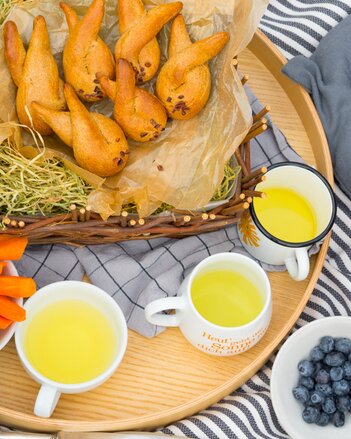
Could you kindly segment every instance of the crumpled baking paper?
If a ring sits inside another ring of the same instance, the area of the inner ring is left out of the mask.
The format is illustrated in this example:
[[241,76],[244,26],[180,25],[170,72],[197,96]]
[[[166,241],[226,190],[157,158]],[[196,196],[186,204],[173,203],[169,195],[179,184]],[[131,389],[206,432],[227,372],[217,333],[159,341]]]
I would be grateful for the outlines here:
[[[184,0],[183,12],[191,38],[195,41],[219,31],[227,31],[230,35],[230,41],[222,52],[210,62],[212,77],[212,91],[208,104],[198,116],[188,121],[169,121],[166,131],[157,141],[140,144],[130,141],[130,159],[124,170],[115,176],[103,179],[79,168],[75,162],[72,150],[64,145],[56,136],[44,137],[48,157],[55,155],[63,159],[65,164],[95,187],[89,198],[89,205],[105,218],[113,214],[119,214],[123,204],[135,201],[140,217],[148,216],[158,208],[162,202],[180,209],[198,209],[209,202],[223,178],[225,165],[243,140],[251,124],[252,116],[249,104],[238,74],[232,65],[232,60],[250,41],[269,0]],[[64,15],[59,6],[59,0],[33,0],[18,4],[7,18],[15,21],[26,45],[29,40],[32,30],[33,17],[43,15],[46,19],[50,35],[52,51],[61,69],[62,53],[68,33]],[[12,81],[4,59],[2,38],[0,44],[0,77],[2,88],[0,99],[0,119],[5,122],[16,120],[15,105],[16,89]],[[100,34],[112,50],[119,35],[115,0],[106,0],[104,21]],[[96,111],[111,117],[114,104],[106,98],[101,102],[88,105],[91,111]],[[161,31],[159,37],[162,53],[161,65],[166,61],[169,30],[169,24]],[[80,16],[84,14],[92,0],[66,0]],[[22,129],[22,141],[25,146],[31,144],[31,139]],[[145,0],[148,8],[164,2],[160,0]],[[153,91],[156,80],[144,86]],[[21,141],[17,134],[14,141],[20,149]]]

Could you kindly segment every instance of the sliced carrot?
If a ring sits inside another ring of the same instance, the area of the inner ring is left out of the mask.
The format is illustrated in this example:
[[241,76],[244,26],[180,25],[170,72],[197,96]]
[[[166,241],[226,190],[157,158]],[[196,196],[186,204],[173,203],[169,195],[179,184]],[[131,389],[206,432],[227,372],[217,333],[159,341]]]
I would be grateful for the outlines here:
[[7,266],[7,262],[3,261],[1,262],[0,263],[0,274],[2,273],[3,269]]
[[4,296],[0,296],[0,316],[5,318],[11,320],[19,322],[20,321],[24,321],[26,317],[26,313],[24,308],[20,307],[17,303],[13,302],[10,298]]
[[8,296],[10,297],[17,298],[22,297],[27,298],[34,294],[36,290],[36,284],[32,278],[12,276],[0,276],[0,295]]
[[3,329],[5,329],[13,323],[14,322],[6,318],[0,316],[0,330]]
[[11,235],[1,234],[0,235],[0,242],[8,239],[11,239],[12,237]]
[[28,243],[28,239],[25,237],[9,237],[8,235],[0,238],[0,260],[18,260],[21,258]]

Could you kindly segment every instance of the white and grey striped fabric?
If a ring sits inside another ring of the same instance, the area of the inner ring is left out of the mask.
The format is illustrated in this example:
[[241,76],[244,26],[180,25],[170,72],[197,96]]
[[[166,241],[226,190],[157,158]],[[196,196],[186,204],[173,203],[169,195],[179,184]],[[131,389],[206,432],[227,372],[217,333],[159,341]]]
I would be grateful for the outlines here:
[[[272,356],[265,366],[241,388],[208,409],[188,419],[178,422],[163,429],[165,433],[201,439],[258,439],[289,438],[280,425],[274,412],[270,396],[270,378],[272,365],[276,357]],[[260,28],[280,49],[287,59],[299,54],[309,56],[317,46],[324,35],[347,15],[351,14],[351,0],[271,0],[267,10],[261,21]],[[333,315],[351,315],[351,200],[336,186],[338,211],[328,254],[321,275],[314,291],[306,307],[295,326],[295,330],[312,320]],[[338,437],[343,437],[340,430]]]
[[286,58],[289,59],[299,54],[309,56],[318,45],[320,40],[326,35],[328,31],[339,23],[344,18],[351,13],[351,0],[271,0],[264,16],[261,21],[260,26],[261,30],[278,46]]

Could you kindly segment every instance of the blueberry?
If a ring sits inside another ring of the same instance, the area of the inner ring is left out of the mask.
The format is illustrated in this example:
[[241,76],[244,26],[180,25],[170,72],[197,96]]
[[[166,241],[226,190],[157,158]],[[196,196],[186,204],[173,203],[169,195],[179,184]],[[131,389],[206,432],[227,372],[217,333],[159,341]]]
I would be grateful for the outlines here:
[[344,371],[343,367],[339,366],[337,367],[332,367],[330,371],[330,379],[333,381],[340,381],[344,376]]
[[329,353],[329,352],[333,351],[334,347],[334,339],[330,336],[325,336],[321,338],[319,346],[321,350],[325,353]]
[[316,419],[316,424],[320,426],[324,426],[328,425],[330,417],[330,415],[322,411],[319,416],[317,420]]
[[344,413],[340,411],[336,411],[333,416],[332,420],[335,427],[342,427],[345,423],[345,415]]
[[312,403],[312,402],[309,398],[309,400],[303,403],[304,407],[308,407],[311,406],[316,407],[320,407],[320,405]]
[[314,389],[315,383],[313,379],[314,378],[308,377],[300,377],[298,384],[299,386],[303,386],[310,390]]
[[351,362],[349,361],[345,361],[344,365],[343,366],[344,374],[344,378],[349,379],[351,379]]
[[327,354],[324,359],[325,364],[326,364],[332,367],[342,366],[344,364],[345,360],[345,356],[343,353],[339,352],[334,352],[334,351]]
[[335,412],[336,410],[336,406],[334,401],[335,400],[330,397],[327,397],[324,401],[322,405],[323,411],[327,413],[327,414],[331,414]]
[[348,356],[348,361],[350,361],[351,363],[351,352]]
[[313,404],[316,405],[322,404],[325,399],[325,395],[317,391],[312,391],[310,395],[310,399]]
[[321,349],[319,346],[316,346],[311,350],[310,355],[310,360],[314,362],[318,362],[324,359],[325,354]]
[[307,388],[303,386],[298,386],[293,389],[293,395],[295,398],[295,399],[304,403],[308,401],[310,397],[309,392]]
[[349,396],[339,396],[336,403],[337,409],[343,412],[348,411],[351,409],[351,400]]
[[320,370],[324,368],[325,369],[330,366],[327,366],[320,362],[316,362],[314,363],[315,367],[315,374],[317,374]]
[[315,386],[315,390],[321,393],[326,396],[331,396],[333,392],[332,387],[328,384],[323,384],[317,383]]
[[315,423],[319,417],[320,415],[320,411],[315,407],[306,407],[303,412],[302,415],[303,418],[306,423]]
[[345,380],[339,380],[341,381],[337,381],[333,382],[332,387],[334,394],[338,396],[343,396],[347,395],[350,391],[350,384]]
[[330,380],[330,376],[328,372],[325,369],[321,369],[315,376],[315,382],[321,384],[327,384]]
[[301,376],[307,377],[311,377],[314,373],[315,372],[315,368],[314,364],[310,361],[306,360],[303,360],[298,363],[298,370]]
[[350,353],[351,353],[351,340],[347,338],[339,338],[335,340],[334,350],[340,352],[341,352],[347,355]]

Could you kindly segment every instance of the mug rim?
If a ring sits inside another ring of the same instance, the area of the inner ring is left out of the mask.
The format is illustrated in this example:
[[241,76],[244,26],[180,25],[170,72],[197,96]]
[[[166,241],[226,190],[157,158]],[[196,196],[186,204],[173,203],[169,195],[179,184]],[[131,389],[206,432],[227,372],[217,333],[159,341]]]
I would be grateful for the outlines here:
[[[190,306],[197,316],[206,324],[216,329],[219,329],[224,331],[243,330],[249,328],[254,325],[268,312],[272,302],[272,298],[271,285],[267,274],[260,264],[248,256],[239,253],[225,252],[221,252],[207,257],[197,264],[189,276],[189,283],[186,292],[189,298]],[[264,305],[261,311],[254,319],[243,325],[237,326],[222,326],[211,322],[202,316],[193,303],[191,295],[191,286],[195,277],[202,266],[210,260],[223,258],[223,256],[231,258],[241,259],[255,267],[263,276],[267,294],[266,295]]]
[[117,352],[111,365],[100,374],[91,380],[78,383],[74,383],[70,384],[52,380],[46,377],[35,368],[28,359],[25,353],[22,341],[20,339],[21,324],[18,325],[15,332],[15,343],[17,352],[24,366],[33,378],[42,385],[44,384],[57,389],[62,393],[69,392],[89,390],[98,386],[111,376],[122,360],[126,352],[128,337],[128,329],[124,315],[118,304],[114,301],[108,293],[96,286],[83,281],[59,281],[45,286],[41,288],[25,302],[24,307],[27,311],[27,306],[39,297],[47,295],[52,291],[63,286],[74,286],[78,284],[93,291],[93,293],[105,298],[110,304],[120,324],[122,335],[121,345]]
[[[249,209],[251,216],[255,224],[262,234],[271,241],[284,247],[297,248],[309,247],[325,238],[333,226],[336,218],[336,200],[334,192],[330,184],[324,176],[319,171],[312,167],[303,163],[295,162],[284,162],[271,165],[267,168],[267,174],[273,169],[280,167],[286,166],[299,167],[315,174],[321,181],[329,192],[332,206],[331,216],[328,224],[322,232],[314,238],[308,241],[296,242],[285,241],[272,235],[268,230],[263,227],[256,214],[254,207],[254,202],[251,203]],[[256,190],[257,185],[253,188]]]

